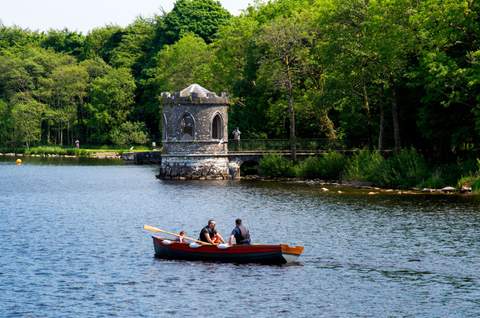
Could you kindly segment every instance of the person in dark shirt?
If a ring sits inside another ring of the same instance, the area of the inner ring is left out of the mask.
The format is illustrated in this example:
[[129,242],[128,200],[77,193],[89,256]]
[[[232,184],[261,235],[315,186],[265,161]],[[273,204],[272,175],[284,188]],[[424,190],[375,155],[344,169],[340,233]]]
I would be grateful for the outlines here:
[[216,222],[213,220],[208,220],[208,225],[203,228],[200,233],[199,240],[203,242],[208,243],[215,245],[219,244],[220,243],[224,243],[223,237],[217,232],[216,227]]
[[231,246],[236,244],[241,245],[245,244],[246,245],[251,244],[251,241],[249,231],[246,227],[242,225],[242,220],[240,219],[236,219],[235,223],[235,227],[232,231],[229,242]]

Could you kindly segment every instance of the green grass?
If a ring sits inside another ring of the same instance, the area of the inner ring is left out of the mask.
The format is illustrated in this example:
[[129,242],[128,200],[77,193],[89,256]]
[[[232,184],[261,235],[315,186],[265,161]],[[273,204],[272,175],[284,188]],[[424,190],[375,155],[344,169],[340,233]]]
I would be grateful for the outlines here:
[[140,152],[151,151],[151,149],[145,146],[136,146],[132,149],[123,147],[107,146],[85,146],[78,149],[73,147],[49,146],[34,146],[36,147],[24,148],[18,148],[8,147],[0,148],[0,153],[21,153],[27,155],[36,155],[45,156],[52,155],[67,156],[88,157],[92,157],[96,153],[114,152],[120,154],[127,152]]

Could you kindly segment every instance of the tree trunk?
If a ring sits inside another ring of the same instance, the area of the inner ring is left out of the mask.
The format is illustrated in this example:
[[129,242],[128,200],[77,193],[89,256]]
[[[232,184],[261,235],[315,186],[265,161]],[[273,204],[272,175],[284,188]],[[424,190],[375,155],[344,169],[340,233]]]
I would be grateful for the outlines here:
[[367,140],[369,148],[371,149],[372,147],[372,125],[371,114],[369,104],[369,100],[366,86],[364,83],[363,88],[363,93],[364,107],[367,118],[367,129],[368,137],[367,135],[368,140]]
[[293,97],[291,92],[290,91],[289,101],[289,105],[290,125],[290,139],[291,157],[293,161],[296,161],[297,159],[296,137],[295,113],[294,108],[294,102]]
[[379,126],[378,145],[378,150],[381,151],[383,150],[384,146],[384,135],[385,121],[385,117],[383,103],[380,103],[379,109],[380,111],[380,121]]
[[394,85],[392,88],[392,115],[393,123],[394,143],[394,148],[397,153],[400,150],[401,146],[400,128],[399,124],[398,105],[397,100],[396,89]]
[[50,136],[51,132],[50,129],[51,129],[49,121],[47,119],[47,138],[46,142],[48,146],[50,143]]
[[63,124],[60,128],[60,146],[63,146]]

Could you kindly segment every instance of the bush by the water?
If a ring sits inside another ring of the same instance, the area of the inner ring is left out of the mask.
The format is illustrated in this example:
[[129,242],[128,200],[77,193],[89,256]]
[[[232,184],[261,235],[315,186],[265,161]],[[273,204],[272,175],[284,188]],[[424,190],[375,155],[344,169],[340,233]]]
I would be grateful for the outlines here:
[[289,160],[280,155],[276,154],[268,154],[263,157],[260,161],[259,166],[259,171],[262,176],[271,177],[294,177],[295,175],[294,167],[293,162]]
[[426,162],[423,156],[414,149],[404,149],[381,162],[376,173],[378,178],[375,183],[380,186],[385,186],[405,188],[421,185],[428,177],[430,173]]
[[344,155],[340,153],[336,152],[328,152],[318,157],[310,157],[301,162],[296,166],[295,170],[298,177],[312,179],[318,178],[322,179],[331,180],[339,180],[345,167],[346,159]]
[[371,151],[364,149],[355,153],[348,161],[345,167],[343,178],[344,180],[355,181],[365,181],[375,183],[378,179],[378,174],[381,166],[385,160],[383,156],[377,151]]
[[62,156],[66,155],[82,157],[88,157],[89,155],[88,151],[84,149],[70,148],[65,148],[58,146],[40,146],[36,147],[32,147],[28,149],[25,149],[24,152],[27,155],[39,155],[43,156],[48,155],[58,155]]
[[469,175],[463,177],[458,181],[457,185],[459,188],[466,187],[471,187],[473,192],[480,192],[480,159],[477,159],[477,168],[475,172]]
[[270,154],[263,157],[259,164],[260,175],[267,177],[299,177],[305,179],[315,179],[353,181],[366,181],[378,186],[401,188],[417,187],[440,188],[447,186],[471,187],[473,191],[480,192],[480,160],[477,160],[477,166],[470,160],[430,167],[422,155],[414,149],[404,149],[385,158],[377,151],[371,151],[363,149],[357,152],[347,159],[343,154],[336,152],[329,152],[318,157],[310,157],[295,165],[291,160],[277,154]]

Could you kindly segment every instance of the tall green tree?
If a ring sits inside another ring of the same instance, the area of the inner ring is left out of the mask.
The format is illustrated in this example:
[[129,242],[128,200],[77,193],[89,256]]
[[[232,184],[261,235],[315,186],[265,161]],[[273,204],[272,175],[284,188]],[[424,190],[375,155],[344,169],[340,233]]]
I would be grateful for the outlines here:
[[12,119],[13,140],[18,144],[25,144],[28,149],[33,144],[40,141],[41,137],[41,130],[42,116],[47,106],[31,99],[30,100],[20,101],[13,105],[11,113]]
[[193,33],[201,37],[208,43],[212,42],[220,26],[226,24],[230,17],[229,12],[222,7],[219,1],[215,0],[179,0],[175,2],[173,10],[167,14],[164,19],[163,40],[163,44],[173,44],[182,37],[185,33]]
[[107,143],[111,141],[108,134],[113,128],[118,126],[125,122],[132,110],[134,99],[135,83],[133,77],[128,69],[111,69],[106,75],[95,79],[90,85],[90,101],[86,106],[89,113],[89,119],[88,126],[90,134],[90,141],[97,143]]
[[258,41],[260,45],[265,47],[265,57],[260,61],[261,65],[259,72],[261,80],[266,81],[272,81],[276,90],[285,95],[289,117],[289,126],[290,146],[293,160],[296,160],[296,126],[295,107],[297,96],[301,94],[302,87],[300,83],[307,71],[309,61],[309,50],[311,46],[311,40],[309,32],[299,20],[281,18],[275,20],[264,27]]

